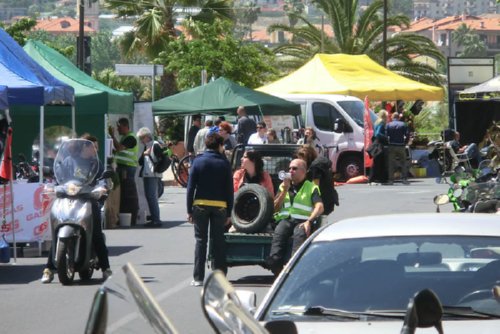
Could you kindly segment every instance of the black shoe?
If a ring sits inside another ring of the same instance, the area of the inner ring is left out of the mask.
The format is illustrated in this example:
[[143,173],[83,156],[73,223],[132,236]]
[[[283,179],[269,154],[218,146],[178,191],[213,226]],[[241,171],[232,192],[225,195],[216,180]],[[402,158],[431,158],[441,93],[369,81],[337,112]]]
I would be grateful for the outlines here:
[[153,228],[161,227],[163,225],[159,222],[152,222],[144,224],[144,227]]

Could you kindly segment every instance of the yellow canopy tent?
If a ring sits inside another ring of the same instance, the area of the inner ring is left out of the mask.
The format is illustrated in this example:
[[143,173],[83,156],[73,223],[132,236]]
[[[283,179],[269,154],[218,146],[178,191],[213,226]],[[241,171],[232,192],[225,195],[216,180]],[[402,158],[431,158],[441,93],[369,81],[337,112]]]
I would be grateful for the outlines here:
[[366,96],[371,100],[377,101],[390,100],[398,100],[413,101],[418,99],[426,101],[434,101],[443,100],[443,88],[423,84],[409,79],[390,71],[372,60],[366,55],[328,54],[316,54],[313,59],[294,72],[285,77],[267,85],[256,89],[269,94],[338,94],[355,96],[362,99]]

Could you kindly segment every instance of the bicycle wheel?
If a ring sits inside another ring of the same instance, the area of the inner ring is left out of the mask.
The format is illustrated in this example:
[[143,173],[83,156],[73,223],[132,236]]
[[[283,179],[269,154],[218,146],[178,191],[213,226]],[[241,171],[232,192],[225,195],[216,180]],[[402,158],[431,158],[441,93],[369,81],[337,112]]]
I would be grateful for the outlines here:
[[172,155],[171,158],[171,165],[170,167],[173,175],[176,182],[179,183],[178,175],[177,173],[178,171],[179,159],[176,155]]
[[187,187],[188,180],[189,176],[190,162],[190,156],[184,156],[180,161],[177,170],[178,179],[178,183],[183,187]]

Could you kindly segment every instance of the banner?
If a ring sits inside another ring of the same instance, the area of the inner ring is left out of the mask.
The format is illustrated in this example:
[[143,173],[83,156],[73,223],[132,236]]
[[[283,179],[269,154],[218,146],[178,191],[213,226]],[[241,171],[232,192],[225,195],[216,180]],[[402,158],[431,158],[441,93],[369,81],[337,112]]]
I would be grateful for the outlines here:
[[373,127],[372,122],[370,116],[370,111],[368,98],[366,95],[365,100],[364,125],[364,167],[367,168],[371,167],[373,163],[373,159],[369,156],[366,150],[371,144],[371,139],[373,136]]
[[12,222],[11,215],[11,193],[10,185],[4,185],[0,186],[0,213],[2,220],[0,227],[0,232],[5,233],[7,241],[12,243],[12,229],[15,228],[15,234],[16,242],[31,242],[42,241],[51,239],[51,232],[49,220],[51,199],[42,194],[44,186],[38,183],[13,183],[14,193],[14,222]]

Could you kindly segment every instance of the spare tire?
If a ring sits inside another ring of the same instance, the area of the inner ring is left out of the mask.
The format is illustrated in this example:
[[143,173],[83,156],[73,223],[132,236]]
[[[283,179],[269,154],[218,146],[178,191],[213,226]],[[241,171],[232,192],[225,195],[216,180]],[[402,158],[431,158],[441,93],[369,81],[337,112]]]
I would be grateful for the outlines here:
[[264,229],[264,228],[272,219],[274,208],[273,198],[267,189],[258,184],[245,184],[236,192],[234,202],[233,209],[231,215],[232,223],[238,232],[249,233],[256,233]]

